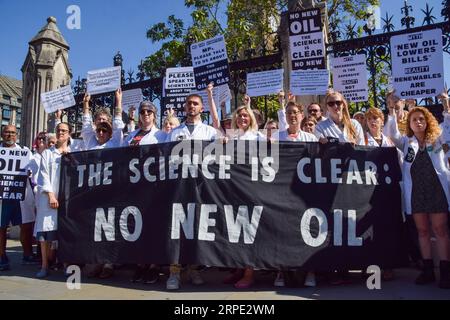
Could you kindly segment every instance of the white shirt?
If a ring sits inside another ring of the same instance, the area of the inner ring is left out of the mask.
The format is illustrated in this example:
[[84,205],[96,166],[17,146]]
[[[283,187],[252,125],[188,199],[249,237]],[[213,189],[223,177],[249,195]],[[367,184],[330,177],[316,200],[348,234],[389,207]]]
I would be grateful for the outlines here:
[[89,150],[119,147],[122,145],[123,137],[123,132],[124,124],[121,117],[114,118],[113,125],[113,131],[111,139],[104,144],[100,145],[97,139],[93,126],[91,116],[83,116],[83,125],[81,133],[81,137],[83,138],[84,146],[85,150]]
[[[139,145],[145,145],[163,143],[165,142],[167,138],[167,134],[164,132],[158,129],[157,127],[153,126],[149,132],[144,136],[142,138],[139,143]],[[141,130],[142,129],[137,129],[128,135],[123,143],[124,146],[129,146],[131,143],[133,139]]]
[[184,123],[176,128],[172,130],[172,131],[168,136],[166,141],[169,142],[175,141],[190,140],[207,140],[207,141],[216,139],[218,135],[216,130],[211,126],[198,122],[200,123],[195,124],[193,132],[191,134],[186,124]]
[[[325,120],[318,123],[315,130],[315,134],[318,139],[323,138],[331,137],[339,139],[339,142],[350,142],[350,140],[348,139],[346,130],[342,131],[336,123],[330,118]],[[355,129],[356,133],[356,145],[365,145],[365,141],[362,127],[357,120],[351,119],[351,122]]]
[[316,136],[310,133],[305,132],[301,130],[298,131],[296,137],[294,137],[290,136],[287,130],[284,131],[280,131],[277,136],[276,134],[274,137],[276,140],[283,141],[288,141],[309,142],[317,142],[318,140]]

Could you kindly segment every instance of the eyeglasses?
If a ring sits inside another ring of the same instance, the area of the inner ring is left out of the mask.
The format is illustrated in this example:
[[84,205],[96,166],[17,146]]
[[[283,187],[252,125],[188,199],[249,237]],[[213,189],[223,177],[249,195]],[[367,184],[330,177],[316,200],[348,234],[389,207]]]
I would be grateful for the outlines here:
[[317,113],[321,111],[318,109],[310,109],[309,108],[308,113]]
[[147,109],[142,109],[140,112],[141,115],[149,114],[153,113],[151,110]]
[[56,132],[59,133],[63,133],[64,134],[69,132],[69,130],[65,129],[57,129]]
[[288,111],[287,114],[290,115],[296,115],[300,113],[300,111]]
[[9,135],[7,134],[12,135],[16,135],[17,133],[13,131],[6,131],[2,132],[6,135]]
[[343,101],[336,100],[338,101],[331,101],[327,102],[328,107],[332,107],[336,105],[337,107],[341,107],[343,105]]
[[304,126],[311,127],[315,126],[315,124],[313,123],[308,123],[308,122],[304,124]]
[[96,129],[97,134],[98,133],[103,132],[104,133],[108,133],[109,131],[107,129],[103,128],[98,128],[100,129]]

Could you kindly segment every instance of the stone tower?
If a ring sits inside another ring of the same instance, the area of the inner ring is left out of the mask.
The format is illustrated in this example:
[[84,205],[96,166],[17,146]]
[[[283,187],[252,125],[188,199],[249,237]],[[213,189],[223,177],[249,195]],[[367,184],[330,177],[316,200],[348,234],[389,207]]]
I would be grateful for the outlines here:
[[33,139],[38,132],[46,130],[53,133],[54,129],[53,123],[45,112],[41,102],[40,93],[51,91],[70,84],[72,76],[71,70],[68,63],[68,56],[69,46],[56,25],[56,18],[48,17],[47,23],[29,43],[29,49],[24,63],[21,70],[23,75],[22,116],[22,130],[21,141],[22,145],[31,146]]

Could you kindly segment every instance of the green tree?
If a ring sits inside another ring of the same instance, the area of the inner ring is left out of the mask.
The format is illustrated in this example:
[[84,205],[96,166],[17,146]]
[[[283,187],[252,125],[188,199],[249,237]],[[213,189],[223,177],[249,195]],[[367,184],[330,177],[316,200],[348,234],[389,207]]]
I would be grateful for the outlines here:
[[[192,23],[187,27],[182,20],[172,15],[168,17],[167,21],[155,24],[147,32],[147,38],[154,43],[161,43],[161,48],[144,60],[144,68],[146,75],[153,78],[163,76],[166,68],[191,65],[190,44],[213,37],[219,34],[224,34],[226,41],[229,60],[241,60],[246,59],[248,53],[255,53],[261,55],[265,55],[277,50],[276,46],[278,41],[276,31],[280,21],[282,12],[287,10],[291,1],[285,0],[185,0],[185,5],[191,12]],[[355,22],[365,20],[368,5],[379,5],[379,0],[327,0],[328,16],[332,17],[339,27],[343,27],[350,19]],[[253,99],[252,105],[262,110],[264,105],[269,109],[264,111],[271,117],[275,116],[277,105],[275,96],[266,98]]]

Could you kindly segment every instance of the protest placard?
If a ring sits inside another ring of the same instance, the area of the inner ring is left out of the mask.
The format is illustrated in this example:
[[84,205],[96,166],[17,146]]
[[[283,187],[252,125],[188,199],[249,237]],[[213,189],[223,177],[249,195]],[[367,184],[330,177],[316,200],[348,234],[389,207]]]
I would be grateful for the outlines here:
[[333,88],[337,91],[341,92],[348,101],[355,102],[363,102],[368,100],[368,85],[367,76],[366,57],[363,53],[358,55],[355,55],[343,57],[332,57],[333,75]]
[[142,93],[142,89],[131,89],[133,90],[129,90],[123,91],[122,100],[122,107],[124,112],[128,112],[128,110],[132,107],[134,107],[136,111],[137,110],[139,106],[139,105],[143,100]]
[[325,48],[322,27],[321,11],[317,8],[289,13],[289,29],[290,51],[292,63],[292,70],[325,69]]
[[442,37],[442,29],[431,30],[401,35],[395,36],[391,38],[391,51],[393,86],[396,91],[398,96],[402,99],[414,99],[428,97],[434,97],[440,94],[444,88]]
[[192,64],[194,69],[196,87],[199,91],[205,89],[209,83],[213,82],[215,86],[223,85],[229,82],[230,78],[228,61],[225,41],[223,35],[219,35],[214,38],[197,43],[191,45]]
[[276,94],[283,89],[283,79],[284,69],[276,69],[278,70],[262,71],[263,72],[249,73],[247,75],[247,94],[251,97],[263,96],[272,94]]
[[329,82],[329,74],[328,70],[324,69],[325,70],[296,70],[291,72],[290,91],[291,89],[292,94],[301,96],[308,95],[325,95],[328,88]]
[[186,98],[195,88],[195,80],[193,67],[181,67],[179,68],[170,68],[166,69],[166,76],[163,82],[163,96],[161,117],[167,116],[167,109],[174,109],[175,115],[181,119],[185,117],[184,105]]
[[11,148],[0,148],[0,200],[10,200],[23,201],[25,197],[26,184],[28,177],[27,167],[31,157],[31,153],[29,149]]
[[76,104],[74,98],[70,85],[53,91],[41,93],[41,99],[44,109],[48,113],[52,113],[58,110],[66,109],[75,105]]
[[89,71],[87,74],[87,92],[91,95],[103,93],[108,92],[115,91],[121,87],[121,67],[113,67],[109,68],[101,69]]

